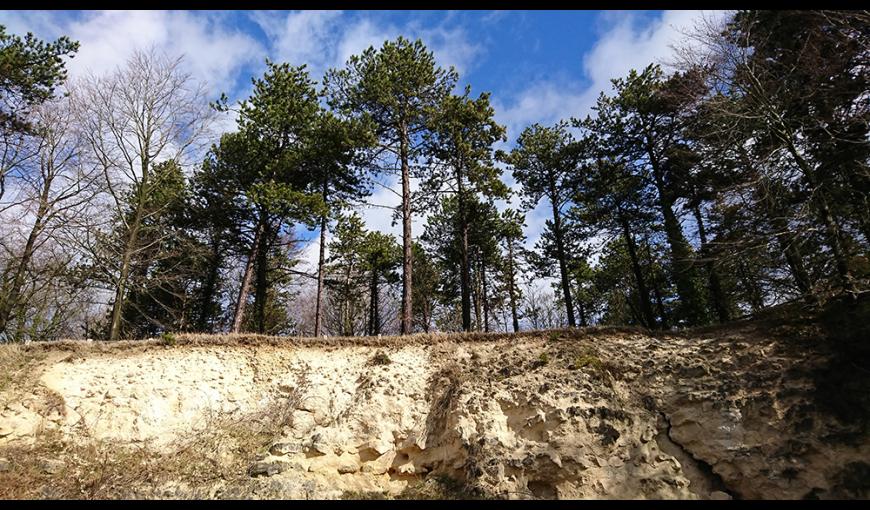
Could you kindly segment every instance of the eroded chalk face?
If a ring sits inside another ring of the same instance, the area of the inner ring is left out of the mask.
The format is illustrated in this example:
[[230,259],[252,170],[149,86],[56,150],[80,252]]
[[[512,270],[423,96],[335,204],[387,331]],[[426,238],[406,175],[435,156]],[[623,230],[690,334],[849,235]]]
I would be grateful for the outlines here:
[[[568,333],[554,339],[546,335],[479,341],[443,341],[381,347],[349,346],[189,346],[79,355],[51,354],[34,371],[38,382],[12,403],[8,391],[0,422],[2,448],[34,441],[49,430],[78,445],[96,441],[119,458],[126,447],[151,452],[155,463],[168,465],[165,479],[141,480],[128,489],[143,497],[239,497],[329,498],[353,495],[536,498],[802,498],[810,485],[819,494],[834,493],[841,468],[868,458],[867,444],[826,443],[830,457],[810,454],[841,424],[826,415],[815,415],[811,427],[802,426],[807,417],[789,410],[804,408],[812,397],[808,368],[825,360],[821,353],[789,351],[770,339],[714,338],[652,338],[636,333],[603,333],[599,336]],[[61,470],[84,470],[81,459],[63,458]],[[190,474],[199,471],[220,473],[220,481]],[[776,357],[774,368],[759,361]],[[795,377],[773,377],[773,371]]]

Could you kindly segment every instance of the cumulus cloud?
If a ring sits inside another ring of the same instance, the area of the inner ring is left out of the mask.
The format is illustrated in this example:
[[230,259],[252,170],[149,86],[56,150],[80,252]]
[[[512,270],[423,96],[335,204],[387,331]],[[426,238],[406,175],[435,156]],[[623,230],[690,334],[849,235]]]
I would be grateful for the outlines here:
[[286,13],[273,11],[257,11],[250,16],[261,28],[268,38],[270,49],[270,58],[280,62],[288,62],[294,65],[307,64],[311,73],[320,76],[326,68],[333,64],[332,59],[337,47],[336,32],[342,15],[341,11],[303,11]]
[[64,12],[20,11],[0,14],[0,21],[17,33],[31,31],[42,38],[51,39],[64,35],[80,42],[80,49],[67,66],[72,77],[91,71],[99,75],[112,70],[124,62],[134,50],[154,48],[171,56],[184,56],[184,68],[197,79],[208,84],[210,92],[217,94],[230,84],[235,84],[241,68],[259,60],[264,53],[261,44],[250,35],[230,27],[222,13],[191,13],[180,11],[109,11],[87,12],[74,16]]
[[335,11],[300,11],[287,13],[273,12],[258,12],[251,16],[269,38],[271,57],[296,64],[307,63],[314,77],[319,78],[329,67],[342,67],[350,56],[360,53],[371,46],[380,47],[385,40],[391,40],[401,35],[411,39],[421,38],[442,66],[455,66],[460,73],[469,71],[483,51],[483,46],[471,41],[468,32],[460,26],[451,24],[451,16],[447,16],[439,25],[425,27],[413,22],[401,26],[383,21],[366,14],[351,15]]

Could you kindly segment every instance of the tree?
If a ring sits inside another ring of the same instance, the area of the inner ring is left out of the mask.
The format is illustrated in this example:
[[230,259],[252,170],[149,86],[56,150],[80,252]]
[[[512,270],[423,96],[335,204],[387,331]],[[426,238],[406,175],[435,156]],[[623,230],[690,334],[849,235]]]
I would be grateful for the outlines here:
[[[493,277],[501,266],[501,255],[498,249],[500,220],[494,205],[471,196],[466,199],[464,206],[470,220],[467,233],[468,253],[471,271],[469,276],[470,300],[475,316],[475,329],[488,330]],[[461,301],[463,236],[459,234],[461,227],[458,195],[443,195],[440,205],[428,218],[426,228],[421,240],[435,259],[440,270],[440,283],[439,296],[442,303],[450,305],[459,300],[460,324],[463,330]]]
[[[603,234],[606,238],[621,237],[630,262],[630,272],[634,277],[640,322],[650,328],[655,327],[657,322],[651,307],[648,281],[642,266],[636,236],[646,230],[652,220],[651,196],[640,175],[632,169],[633,163],[619,151],[615,151],[605,142],[609,132],[599,130],[595,120],[588,118],[577,126],[589,128],[584,138],[571,149],[587,156],[573,184],[572,199],[574,204],[568,212],[569,222],[575,225],[584,226],[591,231],[583,237],[590,237],[594,234]],[[659,317],[659,325],[663,325],[664,317]]]
[[570,151],[566,150],[573,141],[566,122],[561,122],[552,127],[546,127],[536,124],[525,129],[517,140],[516,147],[508,154],[501,153],[501,158],[512,166],[514,179],[522,185],[523,205],[526,209],[533,209],[544,197],[550,202],[552,213],[552,227],[556,248],[556,259],[559,264],[563,297],[569,326],[576,326],[571,292],[566,250],[564,245],[563,210],[570,198],[573,177],[576,170],[574,160]]
[[[129,193],[132,198],[127,202],[141,208],[142,218],[138,237],[142,245],[131,261],[130,282],[128,294],[122,313],[122,336],[136,338],[153,336],[166,331],[184,331],[190,329],[201,274],[207,258],[208,248],[195,237],[192,230],[189,211],[190,191],[180,166],[171,160],[154,165],[148,191],[140,204],[132,199],[142,192],[134,187]],[[125,239],[124,227],[132,222],[129,217],[137,213],[130,207],[126,221],[118,221],[118,239]]]
[[[870,19],[866,12],[786,11],[781,12],[739,11],[722,26],[705,25],[690,37],[696,46],[682,52],[682,66],[695,68],[703,61],[708,88],[721,92],[709,98],[708,106],[740,134],[756,161],[767,155],[781,161],[773,180],[780,181],[785,189],[794,189],[804,206],[798,211],[809,210],[813,217],[791,217],[792,222],[814,225],[807,232],[819,229],[839,288],[851,293],[857,288],[850,260],[862,236],[865,251],[870,233],[866,192],[869,183],[867,165],[870,143],[867,138],[869,109],[866,99],[868,80],[866,40]],[[797,279],[804,280],[793,252],[789,262]]]
[[[131,265],[135,255],[145,248],[139,237],[142,225],[148,218],[145,205],[152,190],[153,166],[162,161],[172,160],[183,164],[187,156],[206,135],[214,116],[204,98],[204,85],[193,83],[190,76],[181,70],[182,59],[171,59],[153,50],[149,52],[136,51],[122,68],[102,77],[91,75],[81,82],[79,93],[73,97],[77,119],[88,142],[93,158],[102,170],[113,208],[123,223],[123,238],[115,255],[117,261],[112,278],[114,293],[108,337],[112,340],[119,339],[122,313],[128,296]],[[125,189],[137,190],[131,196]]]
[[333,240],[329,244],[330,255],[327,267],[330,277],[326,281],[329,288],[333,313],[332,330],[343,336],[353,336],[359,331],[365,330],[367,323],[364,313],[360,313],[364,308],[364,303],[361,298],[364,294],[358,290],[365,280],[365,255],[366,233],[362,219],[356,212],[348,215],[343,214],[339,216],[334,232]]
[[369,272],[369,316],[367,334],[371,336],[380,335],[383,324],[380,314],[380,284],[382,280],[388,283],[394,283],[398,281],[398,277],[394,270],[400,265],[401,259],[400,249],[393,236],[379,232],[371,231],[366,234],[361,247],[361,256],[363,263],[363,270]]
[[[100,190],[96,182],[100,174],[84,158],[84,145],[81,135],[76,132],[66,101],[53,101],[35,107],[29,122],[32,130],[31,142],[38,157],[20,168],[15,194],[9,202],[0,202],[0,212],[18,216],[22,211],[31,211],[33,216],[25,214],[26,222],[23,245],[20,249],[5,242],[13,240],[11,222],[6,224],[10,231],[4,233],[2,245],[6,252],[16,254],[7,260],[0,282],[0,333],[5,332],[11,337],[22,338],[28,308],[34,299],[25,290],[45,285],[43,279],[63,279],[53,264],[40,267],[34,267],[34,259],[38,259],[41,252],[50,252],[52,245],[57,244],[76,216],[83,214],[88,204]],[[13,317],[18,317],[17,333],[13,334],[7,327]]]
[[361,124],[353,119],[343,121],[330,112],[322,110],[319,116],[316,131],[311,138],[307,157],[312,173],[317,175],[324,208],[320,218],[320,233],[314,335],[320,337],[323,313],[322,306],[323,300],[326,236],[330,215],[335,215],[346,202],[360,199],[368,193],[361,170],[359,155],[363,150],[373,144],[370,134]]
[[415,270],[413,303],[414,307],[413,314],[419,328],[428,334],[433,326],[438,297],[438,293],[441,282],[440,269],[431,255],[420,243],[415,241],[413,251]]
[[525,218],[523,214],[516,210],[508,208],[501,213],[501,227],[499,233],[500,238],[504,245],[507,252],[503,277],[506,283],[513,328],[514,332],[519,332],[519,325],[518,304],[522,297],[520,290],[517,284],[517,276],[519,269],[519,262],[523,257],[525,252],[520,243],[524,240],[523,230]]
[[37,38],[30,32],[23,38],[6,32],[6,27],[0,24],[0,135],[3,145],[3,153],[0,162],[0,200],[6,192],[5,179],[9,171],[35,153],[22,150],[22,139],[33,132],[34,127],[30,115],[31,109],[44,103],[54,97],[56,87],[65,82],[67,75],[64,57],[73,58],[80,44],[64,36],[48,43]]
[[494,111],[489,102],[489,94],[481,94],[477,100],[469,99],[470,87],[467,87],[463,96],[450,95],[436,106],[430,117],[431,127],[426,139],[431,157],[430,170],[421,186],[420,195],[426,199],[424,203],[427,207],[434,207],[445,193],[457,196],[458,206],[458,231],[460,247],[460,282],[463,331],[471,331],[471,302],[469,244],[469,219],[467,203],[471,197],[481,195],[488,198],[506,198],[509,190],[500,179],[500,172],[493,164],[493,144],[500,140],[505,140],[505,128],[494,121]]
[[312,225],[326,213],[322,197],[322,180],[309,169],[312,139],[316,134],[321,112],[317,93],[304,65],[296,67],[286,64],[277,64],[267,61],[267,70],[263,77],[253,80],[254,90],[251,97],[241,103],[239,109],[239,126],[242,161],[237,167],[245,176],[242,189],[255,217],[252,225],[253,235],[235,310],[231,331],[238,332],[241,327],[256,263],[258,277],[255,296],[259,296],[258,315],[262,320],[268,284],[267,275],[268,253],[288,220],[300,221]]
[[679,316],[688,324],[704,323],[707,319],[706,303],[699,288],[693,251],[684,234],[674,208],[678,195],[673,154],[682,125],[680,105],[667,91],[667,85],[660,67],[651,64],[641,72],[630,71],[627,77],[612,80],[615,94],[611,97],[602,94],[596,105],[595,129],[608,135],[599,139],[608,143],[611,151],[623,154],[631,161],[641,177],[652,185],[663,224],[663,228],[671,250],[671,274],[679,295]]
[[328,71],[324,79],[328,92],[330,105],[346,115],[360,117],[377,133],[379,154],[387,153],[398,161],[402,185],[403,263],[403,278],[401,334],[409,334],[412,328],[412,264],[413,259],[411,226],[412,212],[410,187],[411,165],[421,154],[423,146],[421,137],[430,125],[428,118],[433,106],[440,104],[456,82],[457,76],[453,69],[445,70],[437,66],[433,54],[427,50],[419,39],[413,43],[399,36],[394,42],[386,41],[378,51],[371,46],[360,55],[351,56],[344,69]]

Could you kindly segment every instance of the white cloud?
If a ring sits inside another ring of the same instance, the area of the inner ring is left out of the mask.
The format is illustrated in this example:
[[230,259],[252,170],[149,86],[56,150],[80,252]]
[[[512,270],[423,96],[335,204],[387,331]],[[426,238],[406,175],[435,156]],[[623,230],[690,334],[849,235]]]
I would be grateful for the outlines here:
[[577,85],[563,78],[556,80],[533,80],[530,85],[511,98],[499,100],[496,104],[498,120],[508,126],[510,140],[514,140],[524,127],[536,122],[547,124],[571,117],[582,117],[591,112],[591,108],[602,91],[608,94],[611,90],[611,79],[626,75],[630,69],[641,69],[652,63],[665,63],[672,54],[670,46],[678,41],[682,30],[689,28],[704,15],[710,15],[702,11],[665,11],[661,17],[644,26],[637,27],[636,15],[620,13],[606,13],[602,18],[607,27],[591,50],[580,57],[585,75],[592,82],[585,86]]
[[333,61],[332,56],[336,50],[337,40],[335,36],[342,13],[338,11],[302,11],[287,13],[272,11],[256,11],[251,17],[261,27],[268,38],[271,46],[270,57],[279,62],[288,62],[294,65],[307,64],[312,74],[319,77]]
[[401,35],[411,39],[420,38],[434,54],[439,64],[445,66],[453,65],[461,73],[470,70],[483,50],[482,46],[471,41],[467,32],[459,26],[448,27],[451,16],[447,17],[441,24],[433,27],[422,27],[413,22],[402,26],[381,22],[369,16],[352,18],[337,11],[298,11],[285,14],[271,11],[255,13],[252,18],[262,29],[269,39],[272,58],[297,65],[307,62],[312,75],[318,80],[329,67],[342,67],[350,56],[360,53],[371,46],[380,47],[385,40],[391,40]]
[[370,19],[362,19],[346,28],[337,45],[337,50],[333,62],[333,66],[343,66],[350,56],[361,53],[370,46],[377,48],[381,46],[385,40],[392,39],[399,35],[399,30],[393,26],[380,27]]
[[[616,20],[615,24],[599,39],[592,51],[586,54],[583,59],[583,67],[586,74],[593,82],[591,87],[600,90],[609,90],[610,79],[626,75],[630,69],[641,69],[652,63],[664,64],[671,54],[670,46],[678,42],[682,37],[681,31],[692,27],[705,13],[704,11],[677,10],[664,12],[660,18],[642,27],[636,27],[637,21],[635,16],[628,14]],[[613,19],[612,15],[605,18]]]
[[496,113],[496,119],[507,127],[509,143],[512,144],[524,128],[536,122],[546,125],[554,123],[561,119],[566,119],[588,109],[591,104],[590,98],[594,98],[592,90],[586,89],[581,89],[568,83],[556,83],[548,81],[539,81],[531,85],[509,101],[493,100]]
[[221,13],[190,13],[182,11],[105,11],[87,12],[77,18],[62,12],[25,11],[0,13],[0,21],[17,33],[32,31],[41,38],[52,39],[64,35],[80,42],[80,49],[67,66],[72,77],[91,71],[99,75],[120,66],[134,50],[154,47],[172,57],[183,55],[185,68],[198,80],[208,83],[210,91],[216,94],[235,83],[239,70],[245,65],[259,60],[264,53],[262,46],[250,35],[224,25]]

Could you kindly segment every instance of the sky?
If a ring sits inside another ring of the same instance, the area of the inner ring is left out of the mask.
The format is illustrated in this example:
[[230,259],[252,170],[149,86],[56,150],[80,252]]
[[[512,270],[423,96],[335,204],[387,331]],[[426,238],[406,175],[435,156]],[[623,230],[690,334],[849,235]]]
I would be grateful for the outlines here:
[[[17,36],[30,32],[45,40],[67,35],[80,42],[79,52],[67,65],[72,78],[91,72],[98,74],[114,70],[134,49],[155,47],[172,56],[183,55],[185,68],[193,77],[206,83],[215,100],[224,92],[234,101],[249,97],[252,77],[263,75],[266,58],[295,65],[306,64],[314,80],[319,80],[328,68],[342,66],[349,56],[403,34],[408,39],[421,38],[441,66],[454,66],[460,75],[459,91],[468,83],[473,93],[490,92],[497,120],[507,127],[508,141],[499,148],[509,149],[523,128],[533,123],[550,124],[562,119],[586,116],[601,91],[610,92],[610,80],[652,63],[667,63],[672,53],[671,46],[699,19],[719,14],[699,11],[0,11],[0,23]],[[401,235],[401,225],[391,225],[393,215],[386,209],[374,207],[359,210],[369,228]],[[534,245],[549,214],[549,204],[543,203],[527,214],[527,247]],[[303,267],[310,269],[316,260],[318,249],[317,232],[300,232],[311,240],[303,251]],[[398,206],[399,197],[391,191],[378,187],[368,202],[379,205]],[[413,223],[413,237],[421,235],[426,217],[421,215]],[[233,130],[233,118],[223,119],[221,129]],[[506,172],[504,181],[515,188],[513,178]],[[386,186],[395,186],[395,179],[381,179]],[[499,208],[519,204],[517,198]]]

